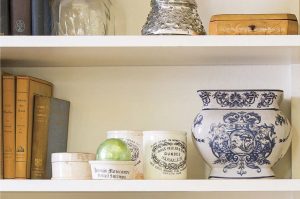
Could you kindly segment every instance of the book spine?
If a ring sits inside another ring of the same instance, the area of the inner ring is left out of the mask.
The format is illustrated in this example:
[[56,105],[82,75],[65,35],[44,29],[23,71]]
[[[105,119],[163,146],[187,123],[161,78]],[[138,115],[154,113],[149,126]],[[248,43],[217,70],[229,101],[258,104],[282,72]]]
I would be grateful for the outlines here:
[[10,27],[9,18],[9,0],[0,0],[1,16],[0,21],[1,27],[0,25],[1,30],[0,28],[0,33],[5,35],[9,35],[10,30],[9,25]]
[[50,85],[44,81],[39,80],[30,77],[30,81],[28,106],[28,117],[27,144],[27,167],[26,165],[27,171],[27,177],[30,178],[31,167],[32,141],[33,117],[34,99],[34,95],[39,95],[48,96],[48,97],[52,96],[52,84]]
[[10,4],[11,24],[11,31],[12,35],[31,35],[31,0],[11,0]]
[[16,105],[16,178],[20,178],[24,179],[28,176],[26,176],[27,170],[27,161],[28,151],[27,145],[28,123],[28,119],[29,91],[29,81],[28,79],[24,79],[17,77],[17,84]]
[[[2,121],[3,117],[1,113],[0,115],[0,122],[1,120],[0,125],[0,179],[3,179],[4,172],[3,167],[3,131],[2,127],[3,123]],[[0,97],[0,103],[1,105],[0,108],[2,114],[2,97]],[[0,87],[2,93],[2,81],[0,81]],[[0,73],[2,77],[2,72],[0,69]]]
[[46,179],[50,179],[52,175],[51,164],[51,153],[66,152],[67,150],[68,130],[69,118],[70,102],[68,101],[63,100],[54,98],[51,98],[50,107],[49,121],[48,140],[47,158],[46,171]]
[[45,97],[35,96],[34,109],[33,132],[32,151],[32,155],[31,178],[34,179],[45,179],[45,173],[47,157],[48,137],[48,130],[50,106],[50,98]]
[[44,0],[31,0],[32,16],[32,35],[44,35]]
[[4,159],[4,178],[7,179],[11,179],[15,178],[15,123],[15,77],[13,76],[3,76],[3,110],[2,108],[3,114],[3,137]]
[[52,28],[51,30],[52,24],[51,9],[50,0],[44,0],[44,35],[51,35],[51,34]]

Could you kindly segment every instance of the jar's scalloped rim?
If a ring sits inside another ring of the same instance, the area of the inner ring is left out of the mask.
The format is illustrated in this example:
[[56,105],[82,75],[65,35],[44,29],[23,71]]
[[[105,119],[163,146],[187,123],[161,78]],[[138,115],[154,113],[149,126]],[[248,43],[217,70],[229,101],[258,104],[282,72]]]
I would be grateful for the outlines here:
[[185,131],[171,131],[173,130],[168,131],[164,130],[166,131],[162,130],[154,130],[152,131],[143,131],[143,134],[185,134],[186,136],[187,132]]
[[231,92],[236,92],[251,91],[263,92],[266,91],[281,92],[282,92],[283,94],[284,90],[278,89],[200,89],[196,91],[199,92],[206,91],[210,91],[214,92],[216,91]]
[[133,165],[137,162],[135,161],[113,161],[109,160],[111,161],[105,160],[90,160],[89,163],[90,165],[95,164],[95,165],[98,164],[102,164],[113,165],[111,164],[118,165],[131,165],[135,166]]

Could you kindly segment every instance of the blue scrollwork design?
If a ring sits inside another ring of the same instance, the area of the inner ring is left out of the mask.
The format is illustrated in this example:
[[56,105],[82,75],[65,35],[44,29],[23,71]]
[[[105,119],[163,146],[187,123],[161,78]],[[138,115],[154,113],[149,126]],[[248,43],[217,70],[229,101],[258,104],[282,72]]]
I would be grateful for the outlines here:
[[274,125],[261,124],[261,116],[254,112],[231,112],[223,116],[224,123],[212,124],[209,133],[210,134],[209,141],[209,145],[214,155],[217,158],[213,164],[220,164],[224,165],[223,170],[224,173],[231,169],[238,168],[237,174],[241,176],[247,174],[246,168],[255,169],[257,173],[261,172],[260,165],[270,164],[270,161],[267,159],[272,152],[275,145],[276,134],[274,130]]
[[277,96],[274,92],[266,92],[267,93],[263,93],[261,96],[260,101],[257,106],[258,108],[267,107],[268,107],[273,104],[274,100],[278,97]]
[[192,130],[192,135],[194,140],[197,142],[201,143],[205,143],[205,140],[201,138],[197,138],[194,134]]
[[[203,115],[199,114],[198,114],[194,120],[193,128],[194,128],[198,127],[202,125],[203,117]],[[194,134],[193,135],[193,131],[192,129],[192,133],[194,140],[195,140],[200,143],[205,143],[205,140],[204,139],[196,138]]]
[[284,117],[278,114],[276,117],[275,124],[275,125],[279,126],[277,125],[283,126],[283,124],[286,124],[286,121]]
[[204,106],[208,106],[211,101],[210,99],[211,93],[207,91],[201,91],[199,92],[198,92],[201,99],[202,99],[203,103]]
[[[282,116],[278,114],[277,115],[275,119],[275,125],[277,126],[281,125],[279,126],[287,125],[288,123],[286,119]],[[291,132],[290,130],[289,133],[286,137],[279,139],[279,143],[283,143],[287,141],[289,139]]]
[[258,96],[258,94],[256,92],[252,91],[242,93],[236,92],[230,93],[221,91],[217,91],[213,96],[216,100],[217,103],[223,107],[231,107],[229,108],[238,107],[248,107],[254,104],[255,100]]
[[202,125],[203,117],[203,115],[199,114],[198,114],[194,120],[194,124],[193,125],[195,129],[196,127]]
[[279,139],[279,143],[283,143],[287,141],[289,138],[291,134],[291,131],[289,131],[289,133],[286,137]]

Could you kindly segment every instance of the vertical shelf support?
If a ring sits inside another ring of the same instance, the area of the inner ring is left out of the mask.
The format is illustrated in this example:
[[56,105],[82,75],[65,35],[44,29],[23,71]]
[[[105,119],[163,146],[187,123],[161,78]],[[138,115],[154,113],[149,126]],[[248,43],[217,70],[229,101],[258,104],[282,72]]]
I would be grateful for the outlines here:
[[[292,68],[291,72],[292,72],[291,78],[292,76],[291,84],[292,90],[291,111],[291,118],[293,127],[294,135],[292,143],[292,178],[295,179],[300,179],[300,127],[300,80],[298,75],[300,75],[300,64],[295,64],[291,66]],[[298,19],[300,19],[300,0],[298,0],[298,11],[297,16],[298,14]],[[299,33],[300,31],[300,24],[299,26]],[[295,195],[294,198],[298,198]]]
[[296,179],[300,179],[300,127],[300,77],[300,64],[295,64],[291,66],[292,68],[291,73],[292,71],[292,78],[291,83],[292,91],[291,112],[291,121],[292,119],[293,130],[294,136],[292,140],[292,178]]

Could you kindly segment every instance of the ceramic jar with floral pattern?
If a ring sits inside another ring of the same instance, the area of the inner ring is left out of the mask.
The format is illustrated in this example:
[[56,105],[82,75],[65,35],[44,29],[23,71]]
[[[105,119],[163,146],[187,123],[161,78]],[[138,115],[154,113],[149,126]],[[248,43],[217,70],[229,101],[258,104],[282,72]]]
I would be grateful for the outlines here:
[[195,118],[192,129],[193,140],[197,148],[205,160],[211,167],[210,179],[244,179],[275,178],[274,173],[271,168],[277,162],[282,158],[287,151],[290,145],[292,136],[290,123],[287,118],[279,109],[280,104],[283,98],[283,91],[279,90],[199,90],[198,93],[203,103],[202,111]]

